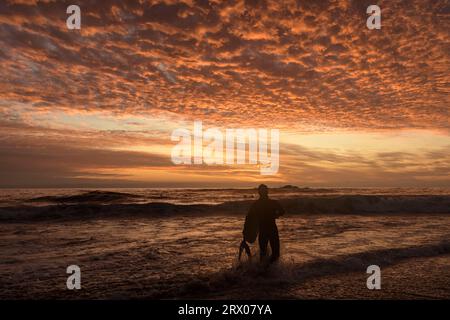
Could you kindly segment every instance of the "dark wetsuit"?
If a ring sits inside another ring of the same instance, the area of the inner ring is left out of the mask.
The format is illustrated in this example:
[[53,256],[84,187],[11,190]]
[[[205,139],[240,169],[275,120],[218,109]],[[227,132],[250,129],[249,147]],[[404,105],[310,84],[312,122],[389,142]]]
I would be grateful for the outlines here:
[[280,249],[278,231],[275,220],[280,216],[284,214],[284,210],[278,201],[267,198],[259,198],[250,208],[249,214],[254,214],[258,217],[259,233],[258,238],[260,250],[260,257],[262,258],[267,255],[267,246],[270,241],[270,244],[272,253],[271,260],[274,261],[278,259],[280,254]]

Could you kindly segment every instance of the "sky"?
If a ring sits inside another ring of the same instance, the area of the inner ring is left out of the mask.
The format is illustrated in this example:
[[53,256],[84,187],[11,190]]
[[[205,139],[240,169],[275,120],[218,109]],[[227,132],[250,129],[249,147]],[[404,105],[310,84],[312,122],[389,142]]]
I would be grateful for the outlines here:
[[[182,1],[103,1],[2,0],[0,7],[0,187],[248,187],[264,182],[273,185],[291,184],[314,187],[450,187],[450,36],[450,3],[444,0],[375,1],[371,0],[337,1],[190,0]],[[180,128],[193,129],[194,121],[202,121],[204,129],[251,128],[278,129],[280,133],[279,171],[273,175],[261,175],[258,165],[175,165],[171,159],[171,151],[176,143],[170,139],[173,130]],[[77,4],[81,10],[81,30],[68,30],[66,23],[68,5]],[[376,3],[381,9],[381,29],[368,30],[366,7]]]

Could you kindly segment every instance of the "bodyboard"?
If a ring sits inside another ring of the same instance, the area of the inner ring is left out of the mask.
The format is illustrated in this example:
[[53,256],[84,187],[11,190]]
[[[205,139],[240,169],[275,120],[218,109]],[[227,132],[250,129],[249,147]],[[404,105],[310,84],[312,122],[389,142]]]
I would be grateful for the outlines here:
[[243,240],[240,245],[239,250],[239,258],[238,256],[239,261],[241,260],[242,252],[245,251],[245,252],[248,257],[248,259],[251,259],[251,252],[249,247],[245,240]]
[[245,219],[244,227],[243,232],[244,240],[249,243],[253,243],[256,239],[258,234],[258,230],[259,226],[258,225],[258,221],[256,213],[252,212],[248,213]]

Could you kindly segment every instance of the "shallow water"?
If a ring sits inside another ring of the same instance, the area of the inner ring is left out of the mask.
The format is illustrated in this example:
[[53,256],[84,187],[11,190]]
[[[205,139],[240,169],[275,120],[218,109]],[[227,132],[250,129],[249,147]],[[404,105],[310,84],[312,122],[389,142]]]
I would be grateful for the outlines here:
[[[36,222],[0,224],[0,276],[1,298],[172,298],[184,297],[211,298],[237,298],[254,297],[255,288],[261,298],[279,298],[284,296],[279,288],[294,287],[303,281],[318,278],[335,273],[362,272],[371,264],[386,266],[411,259],[450,253],[450,215],[422,215],[365,216],[353,215],[316,215],[286,216],[279,220],[282,260],[278,265],[267,268],[256,262],[239,264],[237,260],[243,217],[221,215],[211,216],[198,216],[184,215],[161,217],[140,217]],[[82,277],[82,290],[70,291],[66,289],[66,267],[72,264],[80,265]],[[254,244],[251,251],[257,254]]]

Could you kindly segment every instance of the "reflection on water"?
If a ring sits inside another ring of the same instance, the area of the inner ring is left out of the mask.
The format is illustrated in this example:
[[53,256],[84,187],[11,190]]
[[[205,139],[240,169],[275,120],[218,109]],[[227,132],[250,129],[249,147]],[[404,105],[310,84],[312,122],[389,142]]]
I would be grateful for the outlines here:
[[[260,290],[270,290],[271,286],[278,288],[275,284],[294,285],[300,280],[333,272],[351,270],[356,267],[364,270],[366,261],[388,263],[392,260],[432,255],[436,253],[450,253],[450,247],[445,241],[450,236],[450,215],[406,216],[329,216],[321,215],[287,216],[279,220],[282,251],[282,260],[279,266],[267,270],[258,263],[239,265],[237,261],[238,248],[241,238],[242,219],[238,217],[216,216],[184,216],[168,217],[100,219],[85,221],[14,223],[0,225],[1,248],[0,275],[1,297],[127,298],[131,297],[166,298],[186,296],[243,298],[248,286],[266,286]],[[65,268],[71,264],[80,265],[82,272],[82,290],[76,293],[65,291]],[[257,254],[254,244],[251,251]]]

